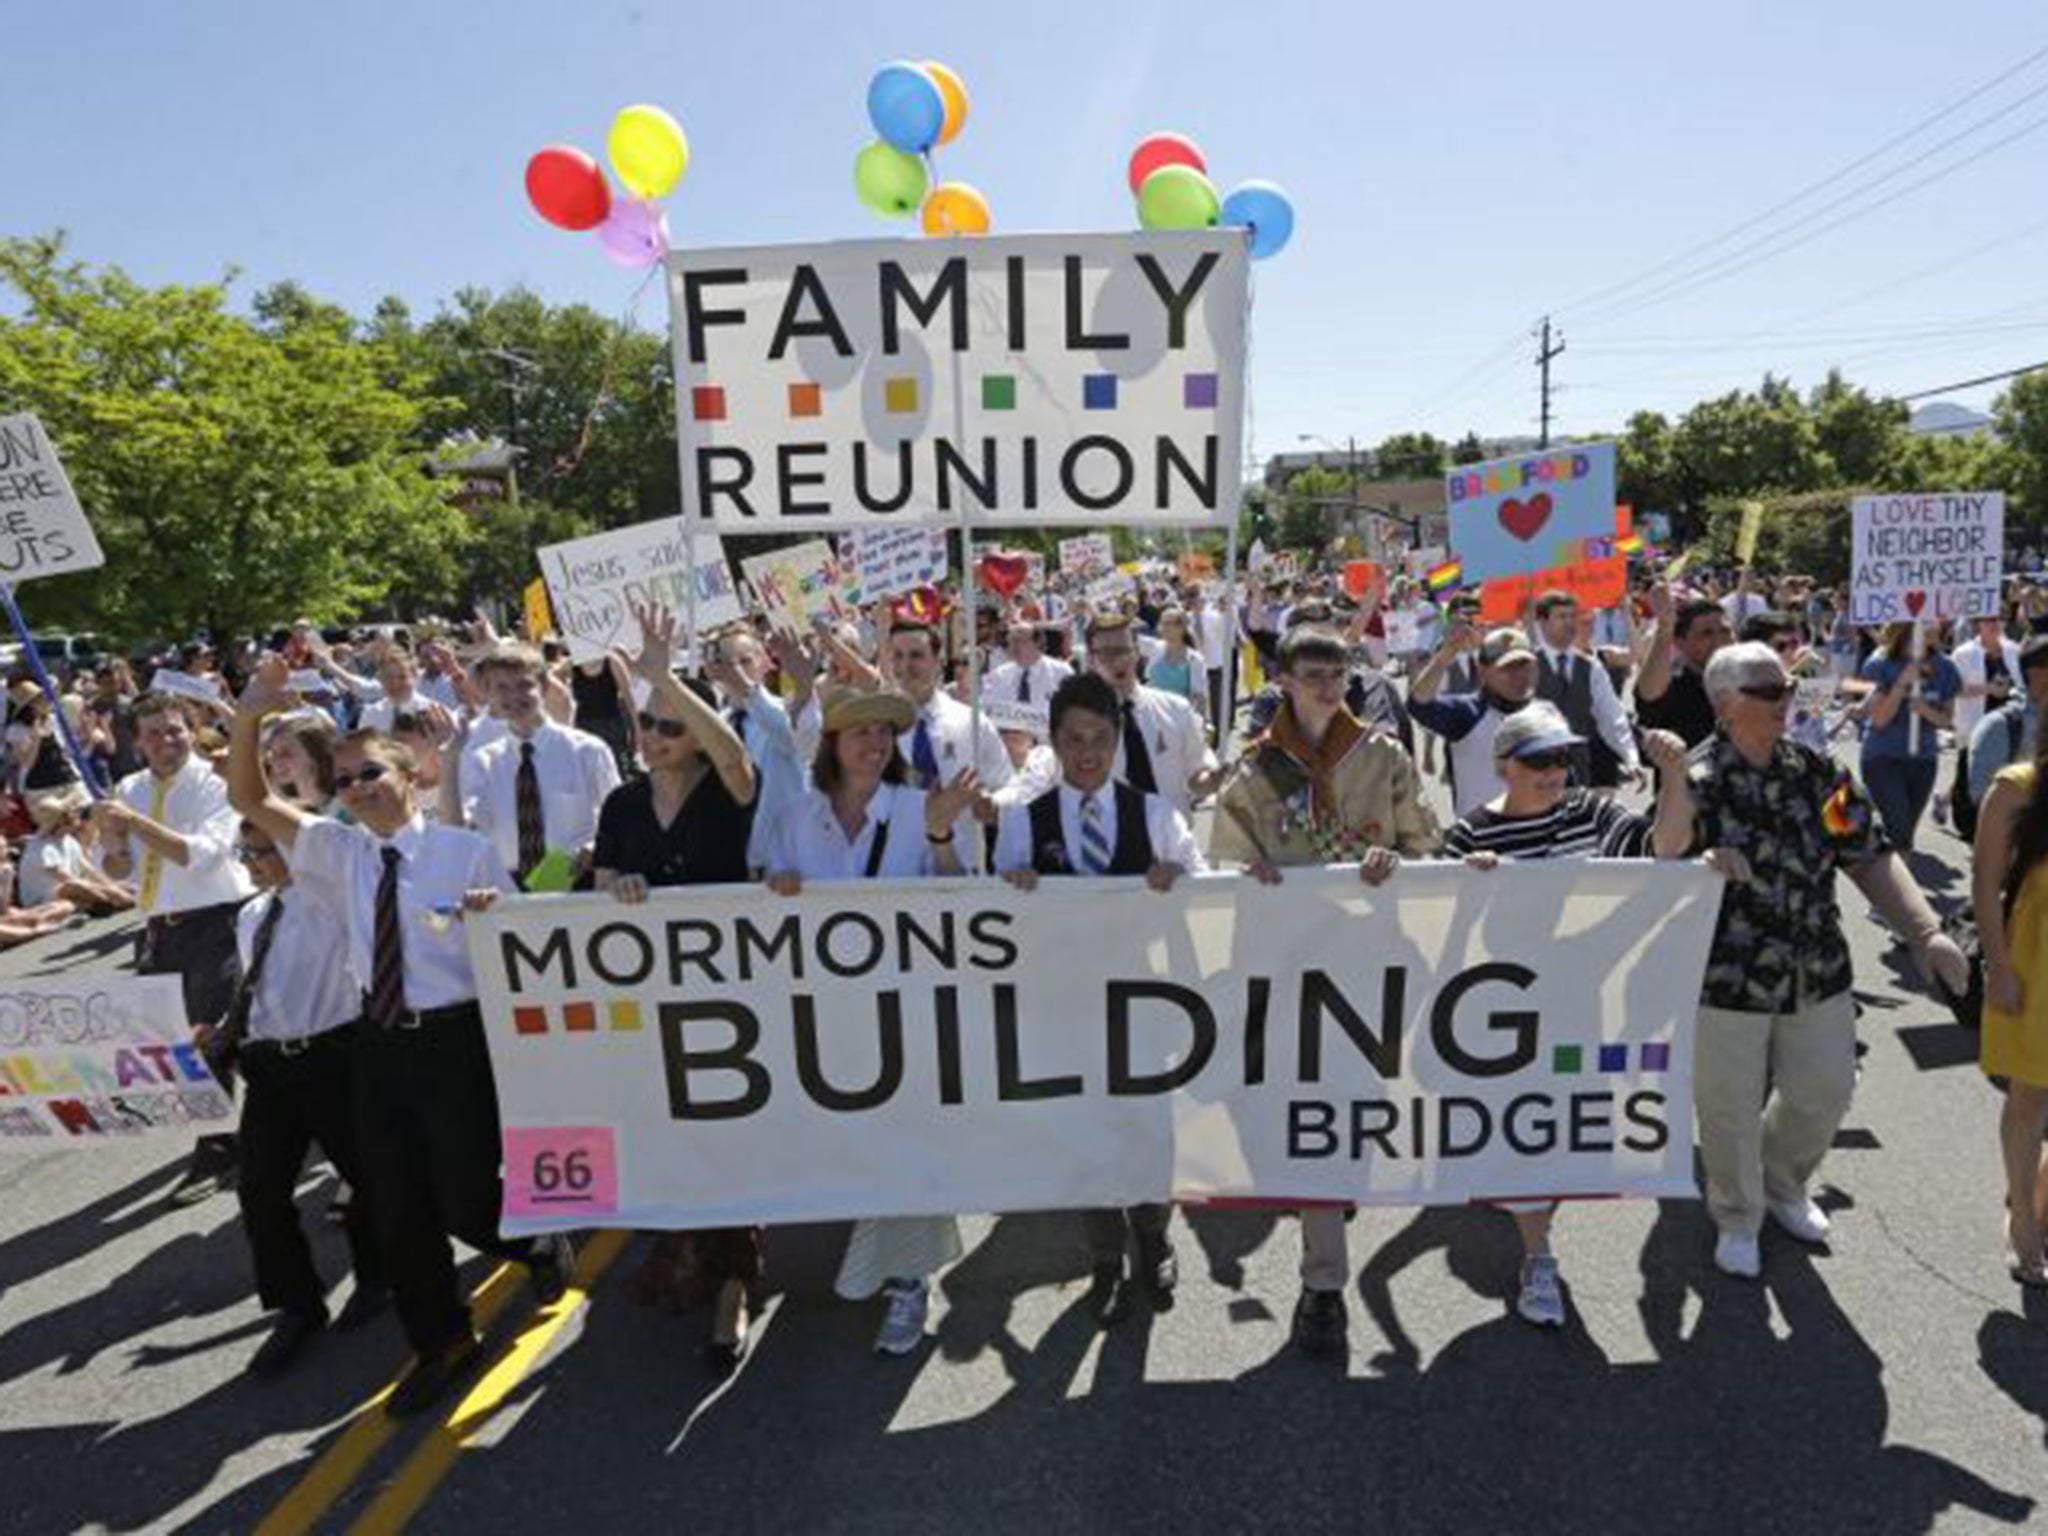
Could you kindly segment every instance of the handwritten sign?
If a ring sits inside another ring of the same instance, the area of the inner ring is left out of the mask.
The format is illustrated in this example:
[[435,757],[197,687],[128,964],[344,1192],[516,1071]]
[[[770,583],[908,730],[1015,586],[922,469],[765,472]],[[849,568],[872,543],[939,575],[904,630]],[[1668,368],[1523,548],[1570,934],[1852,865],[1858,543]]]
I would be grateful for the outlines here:
[[687,619],[693,553],[697,632],[703,634],[738,620],[744,613],[718,536],[699,533],[690,549],[679,519],[662,519],[540,548],[539,560],[558,626],[574,661],[602,660],[615,645],[636,656],[640,648],[639,628],[633,617],[633,607],[658,604],[671,609],[680,625]]
[[839,554],[850,599],[857,603],[872,603],[944,581],[949,565],[947,538],[943,529],[894,529],[857,530],[839,539]]
[[1852,502],[1851,597],[1850,621],[1857,625],[1995,616],[2000,612],[2005,507],[2002,492],[1885,495],[1859,498]]
[[1043,702],[1019,702],[1004,700],[983,699],[980,706],[982,715],[1000,731],[1022,731],[1044,741],[1050,737],[1049,705]]
[[1541,454],[1499,460],[1455,469],[1446,476],[1451,546],[1462,563],[1466,582],[1485,581],[1581,563],[1584,540],[1608,537],[1614,525],[1616,446],[1609,442],[1578,445]]
[[0,580],[15,582],[93,569],[106,562],[53,444],[35,414],[20,413],[0,418]]
[[1058,545],[1059,567],[1062,573],[1087,577],[1101,574],[1115,568],[1113,541],[1108,534],[1089,534],[1060,540]]
[[741,571],[761,608],[776,627],[803,630],[815,620],[839,621],[856,616],[846,597],[839,562],[831,546],[821,538],[741,561]]
[[1632,509],[1624,506],[1613,509],[1611,531],[1602,539],[1586,541],[1593,549],[1608,551],[1574,563],[1507,578],[1485,581],[1481,588],[1481,619],[1488,624],[1519,623],[1534,599],[1545,591],[1560,590],[1570,593],[1583,611],[1615,607],[1627,599],[1627,557],[1612,552],[1613,541],[1633,532]]
[[159,668],[150,677],[148,691],[166,693],[198,700],[210,704],[220,704],[225,702],[219,681],[210,681],[175,669]]

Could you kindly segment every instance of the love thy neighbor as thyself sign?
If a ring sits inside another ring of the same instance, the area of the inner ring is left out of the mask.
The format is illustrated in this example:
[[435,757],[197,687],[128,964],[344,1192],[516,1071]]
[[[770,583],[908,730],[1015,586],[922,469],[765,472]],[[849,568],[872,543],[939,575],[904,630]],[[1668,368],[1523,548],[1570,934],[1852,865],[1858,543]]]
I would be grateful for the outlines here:
[[668,261],[685,520],[699,526],[748,532],[890,525],[1211,524],[1237,515],[1247,295],[1247,253],[1242,231],[1219,231],[842,244],[672,253]]

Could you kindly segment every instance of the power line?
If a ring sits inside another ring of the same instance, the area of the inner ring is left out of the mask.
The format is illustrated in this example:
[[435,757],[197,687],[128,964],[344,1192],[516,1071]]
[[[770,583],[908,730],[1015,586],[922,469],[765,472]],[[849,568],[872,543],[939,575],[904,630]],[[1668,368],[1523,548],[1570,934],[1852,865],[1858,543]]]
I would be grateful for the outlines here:
[[1908,402],[2017,377],[2048,367],[2048,361],[2038,363],[1949,384],[1926,390],[1894,396],[1899,401]]
[[1592,305],[1641,284],[1737,238],[1877,160],[2048,57],[2048,46],[2044,46],[1871,150],[1804,187],[1774,205],[1715,236],[1618,282],[1573,299],[1557,309],[1561,312]]

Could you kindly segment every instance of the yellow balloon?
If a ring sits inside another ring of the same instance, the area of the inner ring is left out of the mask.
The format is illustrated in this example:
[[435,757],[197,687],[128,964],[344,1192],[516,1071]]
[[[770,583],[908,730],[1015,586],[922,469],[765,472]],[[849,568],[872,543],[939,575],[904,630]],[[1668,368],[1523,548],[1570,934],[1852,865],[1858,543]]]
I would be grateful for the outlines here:
[[660,198],[670,192],[685,173],[689,160],[688,144],[679,122],[659,106],[641,104],[621,108],[610,128],[607,143],[608,156],[619,181],[638,198]]
[[965,183],[949,182],[935,188],[924,204],[922,212],[922,227],[925,234],[935,236],[958,236],[987,234],[991,226],[991,213],[988,202],[978,190]]
[[920,65],[937,83],[944,105],[944,120],[937,142],[941,146],[951,142],[963,128],[969,111],[968,93],[960,76],[949,67],[934,61],[922,61]]

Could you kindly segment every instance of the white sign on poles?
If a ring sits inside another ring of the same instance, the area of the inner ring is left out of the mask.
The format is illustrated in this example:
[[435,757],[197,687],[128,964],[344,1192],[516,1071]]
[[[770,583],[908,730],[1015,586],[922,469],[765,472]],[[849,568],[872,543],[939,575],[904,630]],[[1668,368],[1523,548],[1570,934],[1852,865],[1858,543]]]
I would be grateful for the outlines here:
[[[637,656],[641,635],[632,608],[657,604],[670,608],[680,626],[688,620],[691,560],[680,519],[666,518],[540,548],[538,555],[560,629],[574,661],[602,660],[615,645]],[[700,532],[694,541],[697,628],[700,635],[740,619],[744,612],[718,536]]]
[[1107,534],[1090,534],[1060,540],[1058,544],[1059,568],[1063,574],[1093,576],[1114,569],[1116,564],[1112,538]]
[[1242,231],[1000,237],[954,242],[861,241],[819,245],[671,252],[668,261],[684,517],[697,526],[758,533],[889,525],[1208,525],[1237,516],[1249,255]]
[[1627,862],[1522,863],[1484,874],[1453,865],[1408,865],[1385,888],[1364,888],[1352,869],[1294,871],[1270,889],[1242,876],[1191,877],[1158,894],[1135,879],[1051,878],[1030,894],[991,880],[811,883],[795,898],[744,885],[659,892],[630,908],[596,895],[501,903],[467,922],[504,1127],[508,1233],[594,1225],[673,1229],[971,1211],[1055,1210],[1222,1196],[1421,1204],[1566,1194],[1692,1196],[1692,1029],[1722,885],[1699,864]]
[[101,567],[106,561],[55,448],[35,414],[20,413],[0,418],[0,581],[17,582]]
[[2001,611],[2004,499],[2000,492],[1883,495],[1858,498],[1852,502],[1851,622],[1857,625],[1993,617]]
[[871,603],[907,593],[923,586],[937,585],[945,579],[949,564],[946,532],[940,529],[890,529],[858,530],[840,537],[839,554],[850,595],[856,603]]

